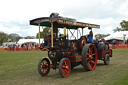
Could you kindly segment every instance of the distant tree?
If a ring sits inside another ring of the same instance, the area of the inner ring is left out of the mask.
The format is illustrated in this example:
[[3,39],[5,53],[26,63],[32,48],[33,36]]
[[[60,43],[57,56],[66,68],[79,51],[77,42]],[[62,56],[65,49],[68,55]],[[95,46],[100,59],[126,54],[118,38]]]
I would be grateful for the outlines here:
[[111,34],[102,34],[104,38],[110,35]]
[[[46,27],[42,29],[44,30],[40,32],[40,38],[43,38],[49,35],[50,35],[51,31],[51,28],[50,27]],[[38,38],[38,32],[36,35],[36,38]]]
[[15,42],[20,41],[18,40],[22,38],[22,37],[15,33],[12,33],[8,35],[8,41]]
[[122,22],[120,22],[120,24],[121,28],[117,27],[118,28],[112,30],[115,32],[120,31],[128,31],[128,21],[122,20]]
[[96,38],[100,39],[103,38],[102,34],[96,34],[95,37]]
[[122,28],[123,31],[128,31],[128,21],[122,20],[122,22],[120,22],[120,24]]
[[25,36],[27,37],[23,37],[26,39],[35,39],[35,36]]
[[97,34],[96,33],[95,38],[101,39],[106,37],[110,35],[111,34]]
[[2,32],[0,32],[0,44],[1,46],[3,42],[7,42],[7,37],[8,35],[6,33]]
[[122,31],[122,29],[118,27],[115,29],[113,29],[114,33],[118,31]]

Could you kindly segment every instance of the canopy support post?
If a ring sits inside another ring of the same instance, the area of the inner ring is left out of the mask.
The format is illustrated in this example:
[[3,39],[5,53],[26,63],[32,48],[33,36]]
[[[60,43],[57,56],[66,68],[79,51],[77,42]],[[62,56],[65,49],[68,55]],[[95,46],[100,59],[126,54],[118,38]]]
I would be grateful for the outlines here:
[[51,47],[53,47],[53,23],[51,23]]
[[67,30],[67,40],[68,38],[68,28]]
[[64,36],[68,36],[66,34],[66,27],[64,27]]
[[77,30],[77,40],[78,38],[78,28]]
[[83,35],[83,27],[82,29],[82,37]]
[[38,35],[39,39],[39,48],[40,46],[40,24],[38,24],[39,26],[39,31]]

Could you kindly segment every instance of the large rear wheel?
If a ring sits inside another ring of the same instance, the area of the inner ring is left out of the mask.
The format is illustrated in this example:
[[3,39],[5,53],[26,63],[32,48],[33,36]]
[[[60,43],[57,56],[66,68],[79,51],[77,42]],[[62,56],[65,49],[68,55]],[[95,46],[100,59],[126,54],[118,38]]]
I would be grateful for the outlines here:
[[88,44],[84,45],[84,46],[82,50],[82,64],[85,70],[86,69],[88,71],[94,70],[96,66],[97,62],[97,51],[95,45],[91,44]]
[[38,71],[40,75],[45,76],[49,73],[50,69],[50,62],[48,58],[43,58],[39,61],[38,66]]
[[70,60],[67,58],[62,58],[59,64],[59,71],[60,75],[64,78],[68,76],[70,74],[71,68]]

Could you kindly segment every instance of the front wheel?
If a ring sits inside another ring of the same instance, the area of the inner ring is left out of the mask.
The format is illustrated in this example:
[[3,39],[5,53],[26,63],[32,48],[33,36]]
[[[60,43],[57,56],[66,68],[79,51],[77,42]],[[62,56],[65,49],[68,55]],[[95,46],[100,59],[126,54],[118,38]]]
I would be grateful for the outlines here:
[[49,62],[48,58],[43,58],[39,61],[38,66],[38,71],[40,75],[45,76],[49,73],[50,69],[50,60]]
[[60,75],[64,78],[68,76],[70,74],[71,68],[70,60],[67,58],[62,58],[59,64],[59,71]]

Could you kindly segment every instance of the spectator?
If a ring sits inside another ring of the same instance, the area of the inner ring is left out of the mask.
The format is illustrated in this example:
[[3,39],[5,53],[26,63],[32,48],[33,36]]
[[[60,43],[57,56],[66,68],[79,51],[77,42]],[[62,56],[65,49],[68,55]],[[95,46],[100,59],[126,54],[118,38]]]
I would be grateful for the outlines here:
[[16,51],[16,45],[14,43],[14,51]]
[[99,39],[97,37],[95,41],[94,39],[94,42],[93,42],[97,49],[98,49],[98,45]]
[[106,42],[104,38],[103,37],[102,40],[105,44]]
[[116,40],[114,40],[112,41],[113,47],[114,50],[115,48]]
[[99,41],[98,37],[97,39],[96,37],[96,43],[100,42]]
[[108,45],[106,48],[106,44],[104,39],[100,39],[98,43],[98,50],[107,50],[108,49]]
[[113,44],[115,45],[116,44],[116,40],[113,40],[112,43]]
[[24,50],[28,49],[27,48],[26,44],[24,44]]
[[28,44],[28,51],[31,50],[31,46],[32,45]]
[[119,47],[119,41],[116,42],[117,48]]

